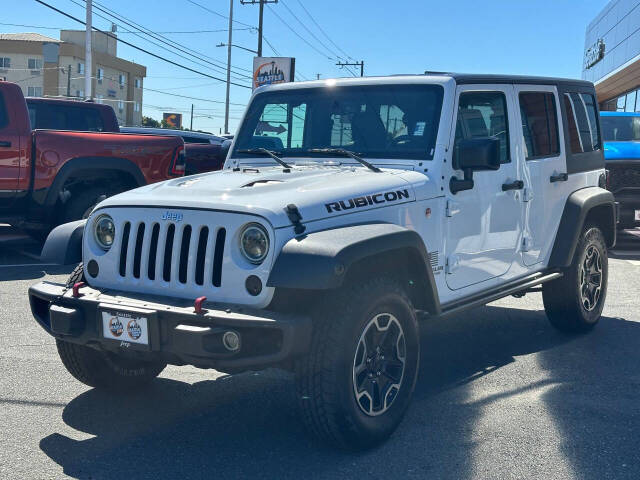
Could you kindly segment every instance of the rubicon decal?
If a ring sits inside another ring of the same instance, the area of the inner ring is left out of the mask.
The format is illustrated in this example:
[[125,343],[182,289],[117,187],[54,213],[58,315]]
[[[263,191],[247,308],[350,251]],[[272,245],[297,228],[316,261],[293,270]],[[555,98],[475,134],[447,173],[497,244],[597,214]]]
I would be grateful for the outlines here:
[[352,198],[329,203],[325,204],[328,213],[341,211],[384,203],[393,202],[404,199],[408,199],[411,198],[407,189],[398,190]]

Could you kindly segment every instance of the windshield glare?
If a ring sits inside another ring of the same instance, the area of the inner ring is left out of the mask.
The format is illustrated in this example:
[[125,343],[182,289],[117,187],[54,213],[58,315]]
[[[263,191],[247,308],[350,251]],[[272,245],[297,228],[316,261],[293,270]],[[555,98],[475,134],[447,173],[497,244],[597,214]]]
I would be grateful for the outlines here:
[[358,86],[313,88],[268,92],[256,96],[239,131],[233,154],[233,158],[247,158],[255,155],[238,152],[243,149],[262,148],[270,149],[282,156],[315,156],[309,149],[328,148],[340,148],[352,151],[364,157],[376,158],[429,160],[433,158],[435,144],[442,102],[443,87],[435,85],[378,85],[372,86]]
[[605,142],[618,141],[640,141],[640,117],[632,116],[602,116],[601,121],[602,135]]

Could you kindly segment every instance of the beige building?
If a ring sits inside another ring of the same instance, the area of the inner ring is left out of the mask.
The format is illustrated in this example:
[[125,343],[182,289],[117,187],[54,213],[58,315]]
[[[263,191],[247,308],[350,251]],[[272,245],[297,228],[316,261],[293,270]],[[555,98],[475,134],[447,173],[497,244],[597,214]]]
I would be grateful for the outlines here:
[[[25,96],[72,97],[84,100],[88,94],[84,89],[85,63],[84,46],[85,32],[76,30],[62,30],[59,40],[35,33],[0,34],[0,79],[17,83],[21,86]],[[146,67],[117,57],[117,40],[99,32],[93,32],[92,43],[92,67],[93,97],[96,102],[108,104],[112,106],[121,125],[140,125],[142,121],[143,83],[146,74]]]

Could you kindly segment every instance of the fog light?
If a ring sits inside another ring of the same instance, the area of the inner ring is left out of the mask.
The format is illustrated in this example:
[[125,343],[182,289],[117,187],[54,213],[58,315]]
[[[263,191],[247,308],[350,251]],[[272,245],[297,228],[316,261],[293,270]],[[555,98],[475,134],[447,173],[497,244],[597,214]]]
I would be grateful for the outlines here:
[[262,283],[259,277],[255,276],[256,275],[252,275],[247,278],[245,284],[246,289],[250,295],[255,296],[259,295],[262,290]]
[[87,265],[87,271],[91,277],[95,278],[98,276],[99,272],[99,267],[98,263],[94,260],[90,260]]
[[233,331],[228,331],[224,333],[222,340],[224,347],[228,350],[232,352],[237,352],[240,348],[241,342],[239,334]]

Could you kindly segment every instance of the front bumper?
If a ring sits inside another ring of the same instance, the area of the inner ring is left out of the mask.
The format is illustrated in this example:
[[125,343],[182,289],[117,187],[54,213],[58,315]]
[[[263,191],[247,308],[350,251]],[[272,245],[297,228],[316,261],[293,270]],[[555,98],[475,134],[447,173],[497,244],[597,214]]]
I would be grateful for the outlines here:
[[[148,360],[155,359],[178,365],[188,364],[227,371],[258,369],[281,364],[307,351],[311,335],[311,319],[305,316],[227,305],[205,304],[202,314],[195,313],[193,305],[184,300],[165,297],[133,295],[115,291],[98,290],[87,286],[80,290],[81,296],[76,299],[64,286],[47,282],[41,282],[29,288],[30,306],[35,319],[51,336],[70,342],[86,345],[97,349]],[[103,310],[142,313],[148,320],[149,346],[142,346],[115,341],[103,337],[100,314]],[[229,330],[239,333],[242,347],[236,352],[227,351],[221,337]]]

